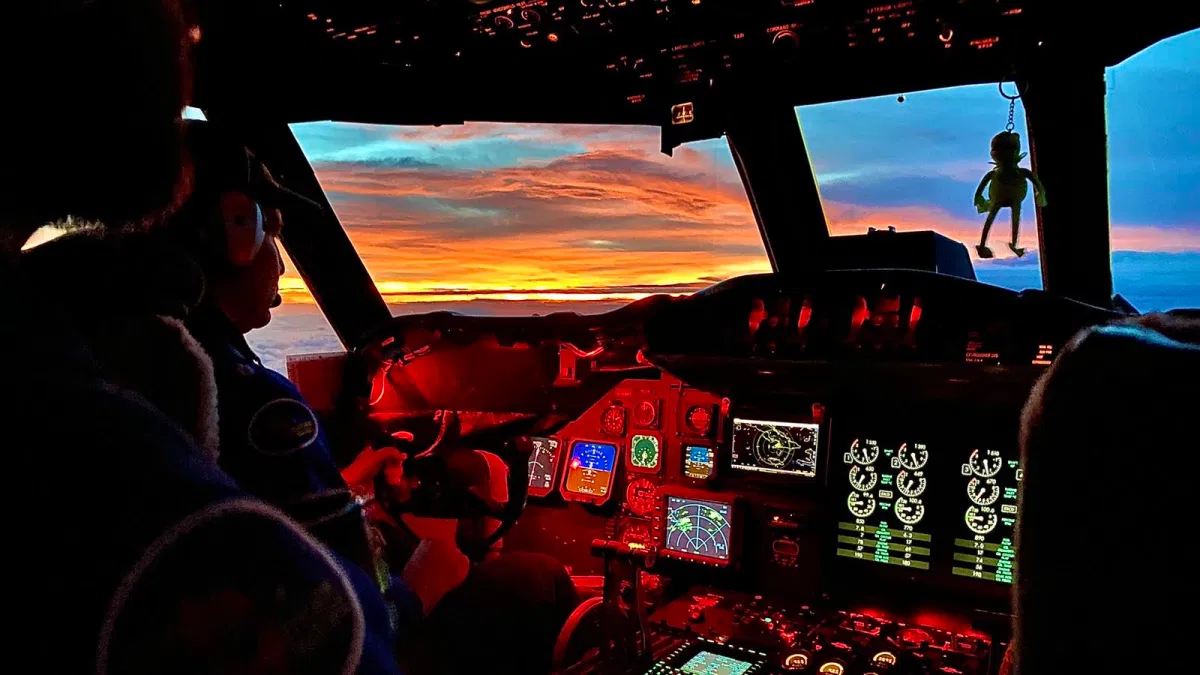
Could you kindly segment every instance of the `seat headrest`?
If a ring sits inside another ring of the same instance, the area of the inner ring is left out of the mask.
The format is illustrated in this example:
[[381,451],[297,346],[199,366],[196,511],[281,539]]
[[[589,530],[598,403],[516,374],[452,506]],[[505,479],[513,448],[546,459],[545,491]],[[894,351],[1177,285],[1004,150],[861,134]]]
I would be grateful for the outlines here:
[[1072,341],[1035,388],[1024,410],[1021,441],[1024,470],[1018,526],[1014,629],[1017,673],[1091,672],[1131,672],[1133,663],[1114,656],[1105,662],[1081,663],[1081,653],[1109,654],[1114,647],[1113,630],[1121,631],[1120,646],[1165,642],[1164,631],[1185,630],[1162,616],[1163,605],[1178,601],[1177,594],[1196,579],[1187,542],[1193,520],[1197,449],[1195,417],[1200,376],[1200,321],[1185,314],[1144,316],[1132,321],[1085,330]]

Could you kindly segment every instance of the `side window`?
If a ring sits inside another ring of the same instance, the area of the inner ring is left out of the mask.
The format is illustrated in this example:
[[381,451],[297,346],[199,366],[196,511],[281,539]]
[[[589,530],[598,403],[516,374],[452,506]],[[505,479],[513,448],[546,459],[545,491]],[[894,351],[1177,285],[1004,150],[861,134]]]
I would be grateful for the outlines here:
[[1142,312],[1200,306],[1200,29],[1160,42],[1106,72],[1114,289]]
[[[979,261],[973,248],[979,243],[984,218],[972,203],[979,181],[991,168],[990,141],[1008,122],[1009,106],[994,84],[953,88],[800,107],[797,111],[820,187],[826,213],[834,235],[865,233],[869,227],[884,229],[891,226],[901,231],[932,230],[967,245],[981,281],[1019,290],[1042,287],[1037,253],[1036,217],[1032,192],[1023,205],[1021,244],[1031,250],[1024,258],[1015,258],[1005,246],[1010,234],[1008,211],[1001,212],[988,241],[997,258]],[[1017,100],[1013,122],[1027,153],[1028,143],[1023,105]],[[1014,92],[1013,84],[1007,84],[1006,92]]]

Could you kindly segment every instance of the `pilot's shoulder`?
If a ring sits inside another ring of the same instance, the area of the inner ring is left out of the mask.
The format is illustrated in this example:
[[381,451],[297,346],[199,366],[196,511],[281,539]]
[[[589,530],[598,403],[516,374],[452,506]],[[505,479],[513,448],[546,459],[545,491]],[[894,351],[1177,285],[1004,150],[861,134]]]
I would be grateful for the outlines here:
[[192,672],[268,671],[273,672],[352,673],[370,669],[360,669],[368,633],[362,605],[347,574],[325,549],[277,510],[249,499],[228,501],[202,509],[183,519],[149,546],[121,584],[109,605],[97,653],[97,672],[171,672],[184,663],[194,665]]

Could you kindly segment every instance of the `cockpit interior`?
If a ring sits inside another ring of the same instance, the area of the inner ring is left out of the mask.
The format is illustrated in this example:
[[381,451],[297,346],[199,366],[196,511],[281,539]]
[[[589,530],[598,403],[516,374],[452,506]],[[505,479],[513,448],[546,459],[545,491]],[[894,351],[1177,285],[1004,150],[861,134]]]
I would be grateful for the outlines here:
[[[499,519],[503,550],[547,553],[564,564],[585,598],[554,645],[554,672],[713,675],[816,673],[831,675],[1006,673],[1023,474],[1019,438],[1022,411],[1036,383],[1080,330],[1138,314],[1112,286],[1108,195],[1103,70],[1165,38],[1200,27],[1187,4],[1147,0],[1135,6],[1001,0],[422,0],[414,2],[275,0],[204,3],[196,14],[196,108],[236,127],[282,183],[324,206],[321,214],[291,214],[281,241],[346,349],[341,355],[292,359],[288,372],[350,454],[369,444],[403,443],[427,492],[408,507],[432,517],[459,517],[477,507]],[[392,316],[287,124],[320,120],[407,125],[455,125],[473,121],[654,125],[666,155],[692,140],[727,138],[773,272],[733,278],[687,296],[653,295],[608,313],[495,318],[444,312]],[[1014,291],[978,281],[967,246],[932,231],[831,235],[795,105],[1003,81],[1023,92],[1033,164],[1053,199],[1035,213],[1043,289]],[[441,460],[465,449],[492,452],[509,467],[506,503],[475,505]]]

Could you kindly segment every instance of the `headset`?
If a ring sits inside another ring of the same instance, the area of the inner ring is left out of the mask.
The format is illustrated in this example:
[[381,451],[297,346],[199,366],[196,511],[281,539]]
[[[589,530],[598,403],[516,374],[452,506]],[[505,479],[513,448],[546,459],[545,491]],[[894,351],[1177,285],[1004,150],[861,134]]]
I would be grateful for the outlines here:
[[242,267],[250,264],[257,256],[265,241],[267,216],[262,206],[250,196],[240,192],[225,192],[218,196],[217,212],[212,216],[219,221],[216,225],[219,236],[213,236],[214,240],[222,240],[214,243],[223,244],[223,257],[228,264],[234,267]]

